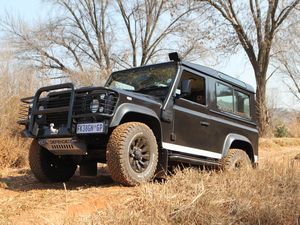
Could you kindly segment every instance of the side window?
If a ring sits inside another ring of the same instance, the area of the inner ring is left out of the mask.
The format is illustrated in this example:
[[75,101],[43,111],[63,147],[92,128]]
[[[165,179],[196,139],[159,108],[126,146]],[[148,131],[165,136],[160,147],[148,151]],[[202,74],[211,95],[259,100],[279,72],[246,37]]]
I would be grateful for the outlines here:
[[216,83],[216,96],[217,108],[222,111],[233,113],[240,116],[250,118],[250,100],[249,96],[239,91],[237,91],[230,87],[220,83]]
[[183,71],[179,85],[179,86],[176,91],[177,95],[181,93],[181,84],[183,80],[191,80],[191,94],[188,96],[186,96],[182,97],[182,98],[195,102],[199,104],[206,105],[206,93],[205,88],[206,90],[205,78],[194,74],[187,71]]
[[217,83],[216,85],[216,89],[217,105],[218,109],[222,111],[230,112],[234,112],[234,104],[233,89],[227,86],[220,83]]
[[235,113],[241,116],[250,118],[250,107],[249,102],[250,104],[250,99],[248,95],[245,94],[238,91],[235,91]]

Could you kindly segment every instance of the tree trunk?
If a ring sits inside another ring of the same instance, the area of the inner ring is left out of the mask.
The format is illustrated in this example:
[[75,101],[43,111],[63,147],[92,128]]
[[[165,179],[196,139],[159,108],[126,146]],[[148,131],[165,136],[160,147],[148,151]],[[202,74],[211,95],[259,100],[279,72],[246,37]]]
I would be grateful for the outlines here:
[[257,89],[256,87],[256,102],[257,118],[257,122],[259,131],[259,135],[260,137],[264,137],[268,135],[268,133],[270,126],[270,119],[267,105],[266,96],[266,80],[262,74],[257,74],[256,72]]

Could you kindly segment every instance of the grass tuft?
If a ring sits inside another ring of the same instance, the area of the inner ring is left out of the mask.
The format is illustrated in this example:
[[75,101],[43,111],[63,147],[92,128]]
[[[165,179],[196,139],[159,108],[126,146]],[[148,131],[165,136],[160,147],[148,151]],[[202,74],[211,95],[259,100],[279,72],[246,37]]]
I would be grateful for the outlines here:
[[21,168],[27,165],[27,155],[29,147],[29,140],[25,140],[19,137],[15,137],[7,135],[0,135],[0,169],[5,168]]

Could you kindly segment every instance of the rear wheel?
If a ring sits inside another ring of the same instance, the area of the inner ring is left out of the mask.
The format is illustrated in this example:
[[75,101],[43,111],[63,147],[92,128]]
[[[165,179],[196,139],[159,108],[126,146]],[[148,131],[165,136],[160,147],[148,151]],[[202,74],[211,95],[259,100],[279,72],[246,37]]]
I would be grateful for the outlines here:
[[222,169],[226,171],[234,171],[242,169],[247,169],[251,168],[251,161],[249,157],[246,152],[240,149],[229,149],[227,156],[222,159],[221,161]]
[[133,186],[141,183],[150,181],[154,176],[156,170],[158,158],[158,149],[155,136],[150,128],[145,124],[137,122],[129,122],[120,125],[116,128],[114,130],[111,135],[108,143],[106,156],[108,168],[112,178],[116,181],[128,186]]
[[59,157],[53,154],[38,144],[37,140],[33,140],[33,141],[30,147],[29,156],[29,164],[32,171],[34,175],[39,181],[44,182],[63,182],[69,180],[74,174],[76,170],[77,166],[72,159],[66,156]]

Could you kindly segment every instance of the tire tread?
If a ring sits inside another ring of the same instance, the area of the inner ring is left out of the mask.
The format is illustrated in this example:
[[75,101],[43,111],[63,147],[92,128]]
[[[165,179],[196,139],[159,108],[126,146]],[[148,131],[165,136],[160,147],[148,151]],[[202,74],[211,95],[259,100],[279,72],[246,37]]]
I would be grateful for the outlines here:
[[69,180],[74,174],[76,170],[77,166],[76,164],[72,163],[66,163],[62,169],[59,171],[60,172],[47,170],[47,163],[48,163],[47,159],[49,159],[44,155],[47,154],[51,155],[51,153],[45,151],[49,151],[39,145],[37,140],[35,139],[34,139],[31,144],[29,151],[29,165],[33,174],[39,181],[44,183],[55,182],[63,182]]
[[221,163],[222,169],[226,171],[233,170],[233,160],[236,158],[240,159],[243,164],[243,167],[249,167],[250,169],[251,163],[249,157],[245,151],[240,149],[232,148],[231,150],[230,148],[226,157],[222,158]]
[[[134,186],[140,183],[131,177],[130,177],[126,170],[124,150],[126,148],[125,144],[126,138],[130,132],[132,132],[137,129],[141,129],[142,131],[146,133],[147,137],[155,140],[155,146],[157,150],[157,145],[155,137],[152,131],[146,124],[138,122],[129,122],[120,125],[114,129],[110,137],[107,147],[106,157],[107,161],[108,168],[111,175],[112,179],[124,185],[129,186]],[[157,165],[158,158],[156,153],[153,164]],[[157,168],[153,167],[150,173],[154,175],[156,169]]]

